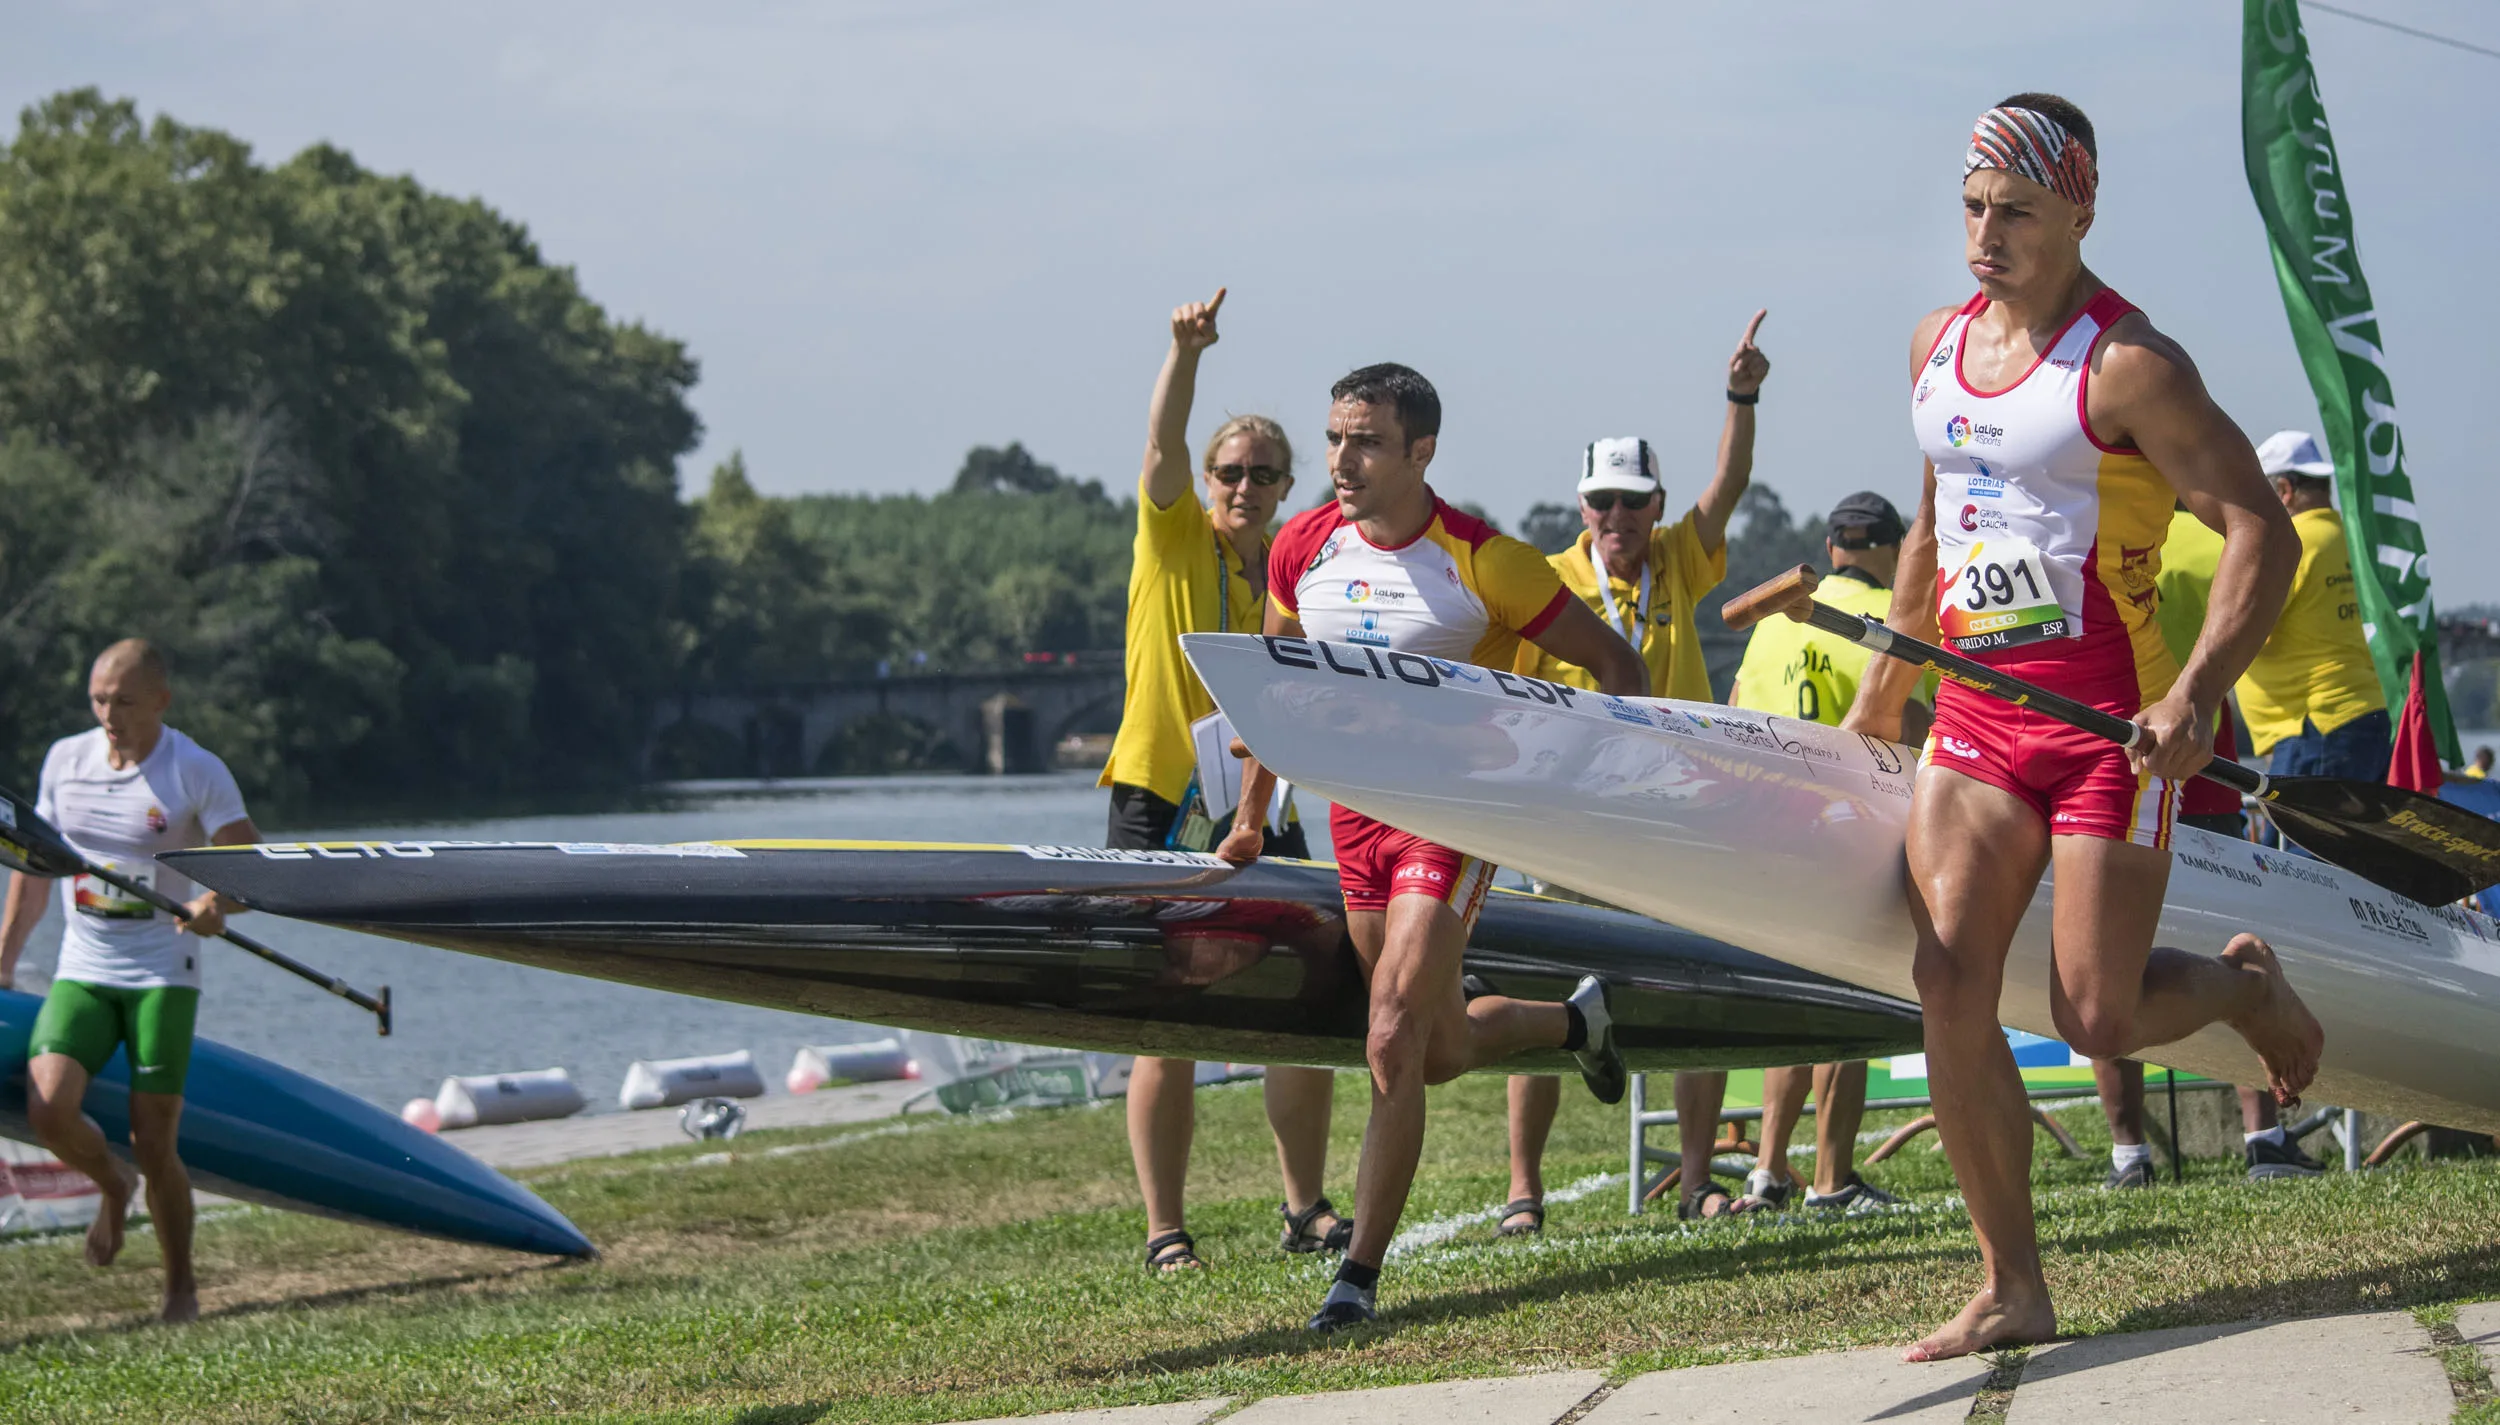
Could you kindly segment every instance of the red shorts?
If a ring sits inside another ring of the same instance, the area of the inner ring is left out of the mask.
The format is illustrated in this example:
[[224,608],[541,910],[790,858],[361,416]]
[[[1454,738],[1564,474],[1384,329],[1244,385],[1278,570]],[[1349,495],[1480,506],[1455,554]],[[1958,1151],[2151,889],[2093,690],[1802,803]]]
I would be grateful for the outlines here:
[[[1922,753],[1923,765],[1944,767],[2001,789],[2033,806],[2053,835],[2084,835],[2167,850],[2178,801],[2176,783],[2136,771],[2122,749],[2069,726],[1945,681],[1938,689],[1933,729]],[[2129,698],[2098,699],[2068,693],[2123,718],[2140,711]]]
[[1497,868],[1490,863],[1399,830],[1341,806],[1333,806],[1331,814],[1331,831],[1346,909],[1350,911],[1384,911],[1391,897],[1408,894],[1426,894],[1449,905],[1471,928]]

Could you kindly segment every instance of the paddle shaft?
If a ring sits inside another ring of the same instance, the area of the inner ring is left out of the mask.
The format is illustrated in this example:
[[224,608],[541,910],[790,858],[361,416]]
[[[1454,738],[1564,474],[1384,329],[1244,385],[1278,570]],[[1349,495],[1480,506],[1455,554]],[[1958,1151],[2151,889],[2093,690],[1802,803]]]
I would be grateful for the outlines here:
[[[1809,598],[1803,620],[1818,629],[1848,639],[1875,652],[1935,671],[1959,684],[2017,706],[2027,707],[2124,748],[2134,749],[2144,741],[2145,731],[2139,724],[2024,681],[2004,675],[1975,660],[1897,632],[1872,617],[1850,614]],[[2197,774],[2247,795],[2264,796],[2269,778],[2232,760],[2216,756]]]
[[[377,1034],[387,1037],[391,1031],[391,1006],[389,989],[385,985],[378,996],[369,996],[340,980],[260,943],[231,929],[222,931],[219,937],[254,955],[378,1016]],[[83,872],[138,898],[188,924],[192,913],[186,905],[146,884],[131,880],[87,861]]]

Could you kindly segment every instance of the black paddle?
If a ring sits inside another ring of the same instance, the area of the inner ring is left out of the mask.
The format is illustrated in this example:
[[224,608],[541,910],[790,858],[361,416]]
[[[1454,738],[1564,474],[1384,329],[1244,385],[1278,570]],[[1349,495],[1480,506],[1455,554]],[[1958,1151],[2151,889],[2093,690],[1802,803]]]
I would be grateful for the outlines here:
[[[0,867],[47,879],[90,875],[186,922],[191,918],[188,907],[148,886],[92,864],[36,813],[33,806],[5,788],[0,788]],[[392,1029],[391,991],[387,985],[371,997],[342,981],[229,929],[220,933],[222,939],[377,1016],[377,1034],[388,1037]]]
[[[2434,797],[2382,783],[2324,777],[2273,777],[2217,756],[2197,774],[2258,800],[2286,834],[2317,856],[2423,905],[2444,905],[2500,882],[2500,824]],[[2145,735],[2138,724],[1992,670],[1979,662],[1891,630],[1878,619],[1839,611],[1810,597],[1820,578],[1810,566],[1801,566],[1722,606],[1723,619],[1731,629],[1742,629],[1776,612],[1894,658],[1924,667],[1971,689],[2032,710],[2123,747],[2135,748]]]

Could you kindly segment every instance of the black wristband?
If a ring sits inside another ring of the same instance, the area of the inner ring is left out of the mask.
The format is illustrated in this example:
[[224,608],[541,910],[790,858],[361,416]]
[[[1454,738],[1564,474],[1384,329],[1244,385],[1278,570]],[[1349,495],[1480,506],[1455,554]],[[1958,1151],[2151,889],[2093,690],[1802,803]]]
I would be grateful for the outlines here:
[[1729,389],[1726,393],[1726,397],[1729,402],[1736,405],[1749,407],[1757,404],[1759,399],[1759,392],[1741,394]]

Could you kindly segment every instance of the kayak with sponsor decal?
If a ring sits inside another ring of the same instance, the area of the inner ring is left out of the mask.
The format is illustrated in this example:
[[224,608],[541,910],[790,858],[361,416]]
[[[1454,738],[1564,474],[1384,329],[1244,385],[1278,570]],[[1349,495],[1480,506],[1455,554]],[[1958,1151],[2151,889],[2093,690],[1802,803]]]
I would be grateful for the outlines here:
[[[449,1143],[404,1123],[385,1111],[291,1069],[202,1038],[193,1045],[178,1132],[178,1151],[197,1188],[258,1204],[517,1251],[558,1256],[590,1256],[595,1248],[570,1221],[531,1192]],[[0,1136],[29,1143],[36,1141],[27,1116],[26,1052],[41,997],[0,990]],[[119,1050],[91,1082],[82,1105],[119,1155],[127,1159],[130,1127],[127,1052]]]
[[[284,843],[170,853],[168,863],[254,909],[595,978],[866,1022],[1009,1041],[1208,1060],[1354,1066],[1363,1062],[1366,1007],[1333,865],[1272,859],[1238,872],[1204,853],[1068,847],[820,841],[753,841],[645,847],[578,843]],[[1877,1056],[1918,1046],[1919,1022],[1910,1006],[1625,912],[1499,890],[1488,897],[1465,963],[1502,993],[1559,1000],[1587,972],[1607,977],[1626,1057],[1635,1068],[1746,1066]],[[1570,1058],[1559,1051],[1505,1062],[1501,1069],[1571,1071]]]
[[[1907,748],[1814,723],[1709,704],[1609,697],[1508,673],[1309,639],[1187,634],[1182,641],[1195,669],[1258,758],[1298,785],[1404,829],[1799,967],[1904,999],[1915,998],[1903,844],[1916,755]],[[2181,827],[2157,943],[2212,954],[2243,930],[2267,939],[2327,1033],[2313,1100],[2483,1131],[2500,1131],[2500,927],[2478,911],[2418,904],[2319,861]],[[2009,956],[2001,1014],[2008,1026],[2055,1037],[2049,1006],[2050,879],[2044,878]],[[2146,1055],[2153,1062],[2235,1082],[2263,1082],[2258,1061],[2234,1032],[2218,1025]]]

